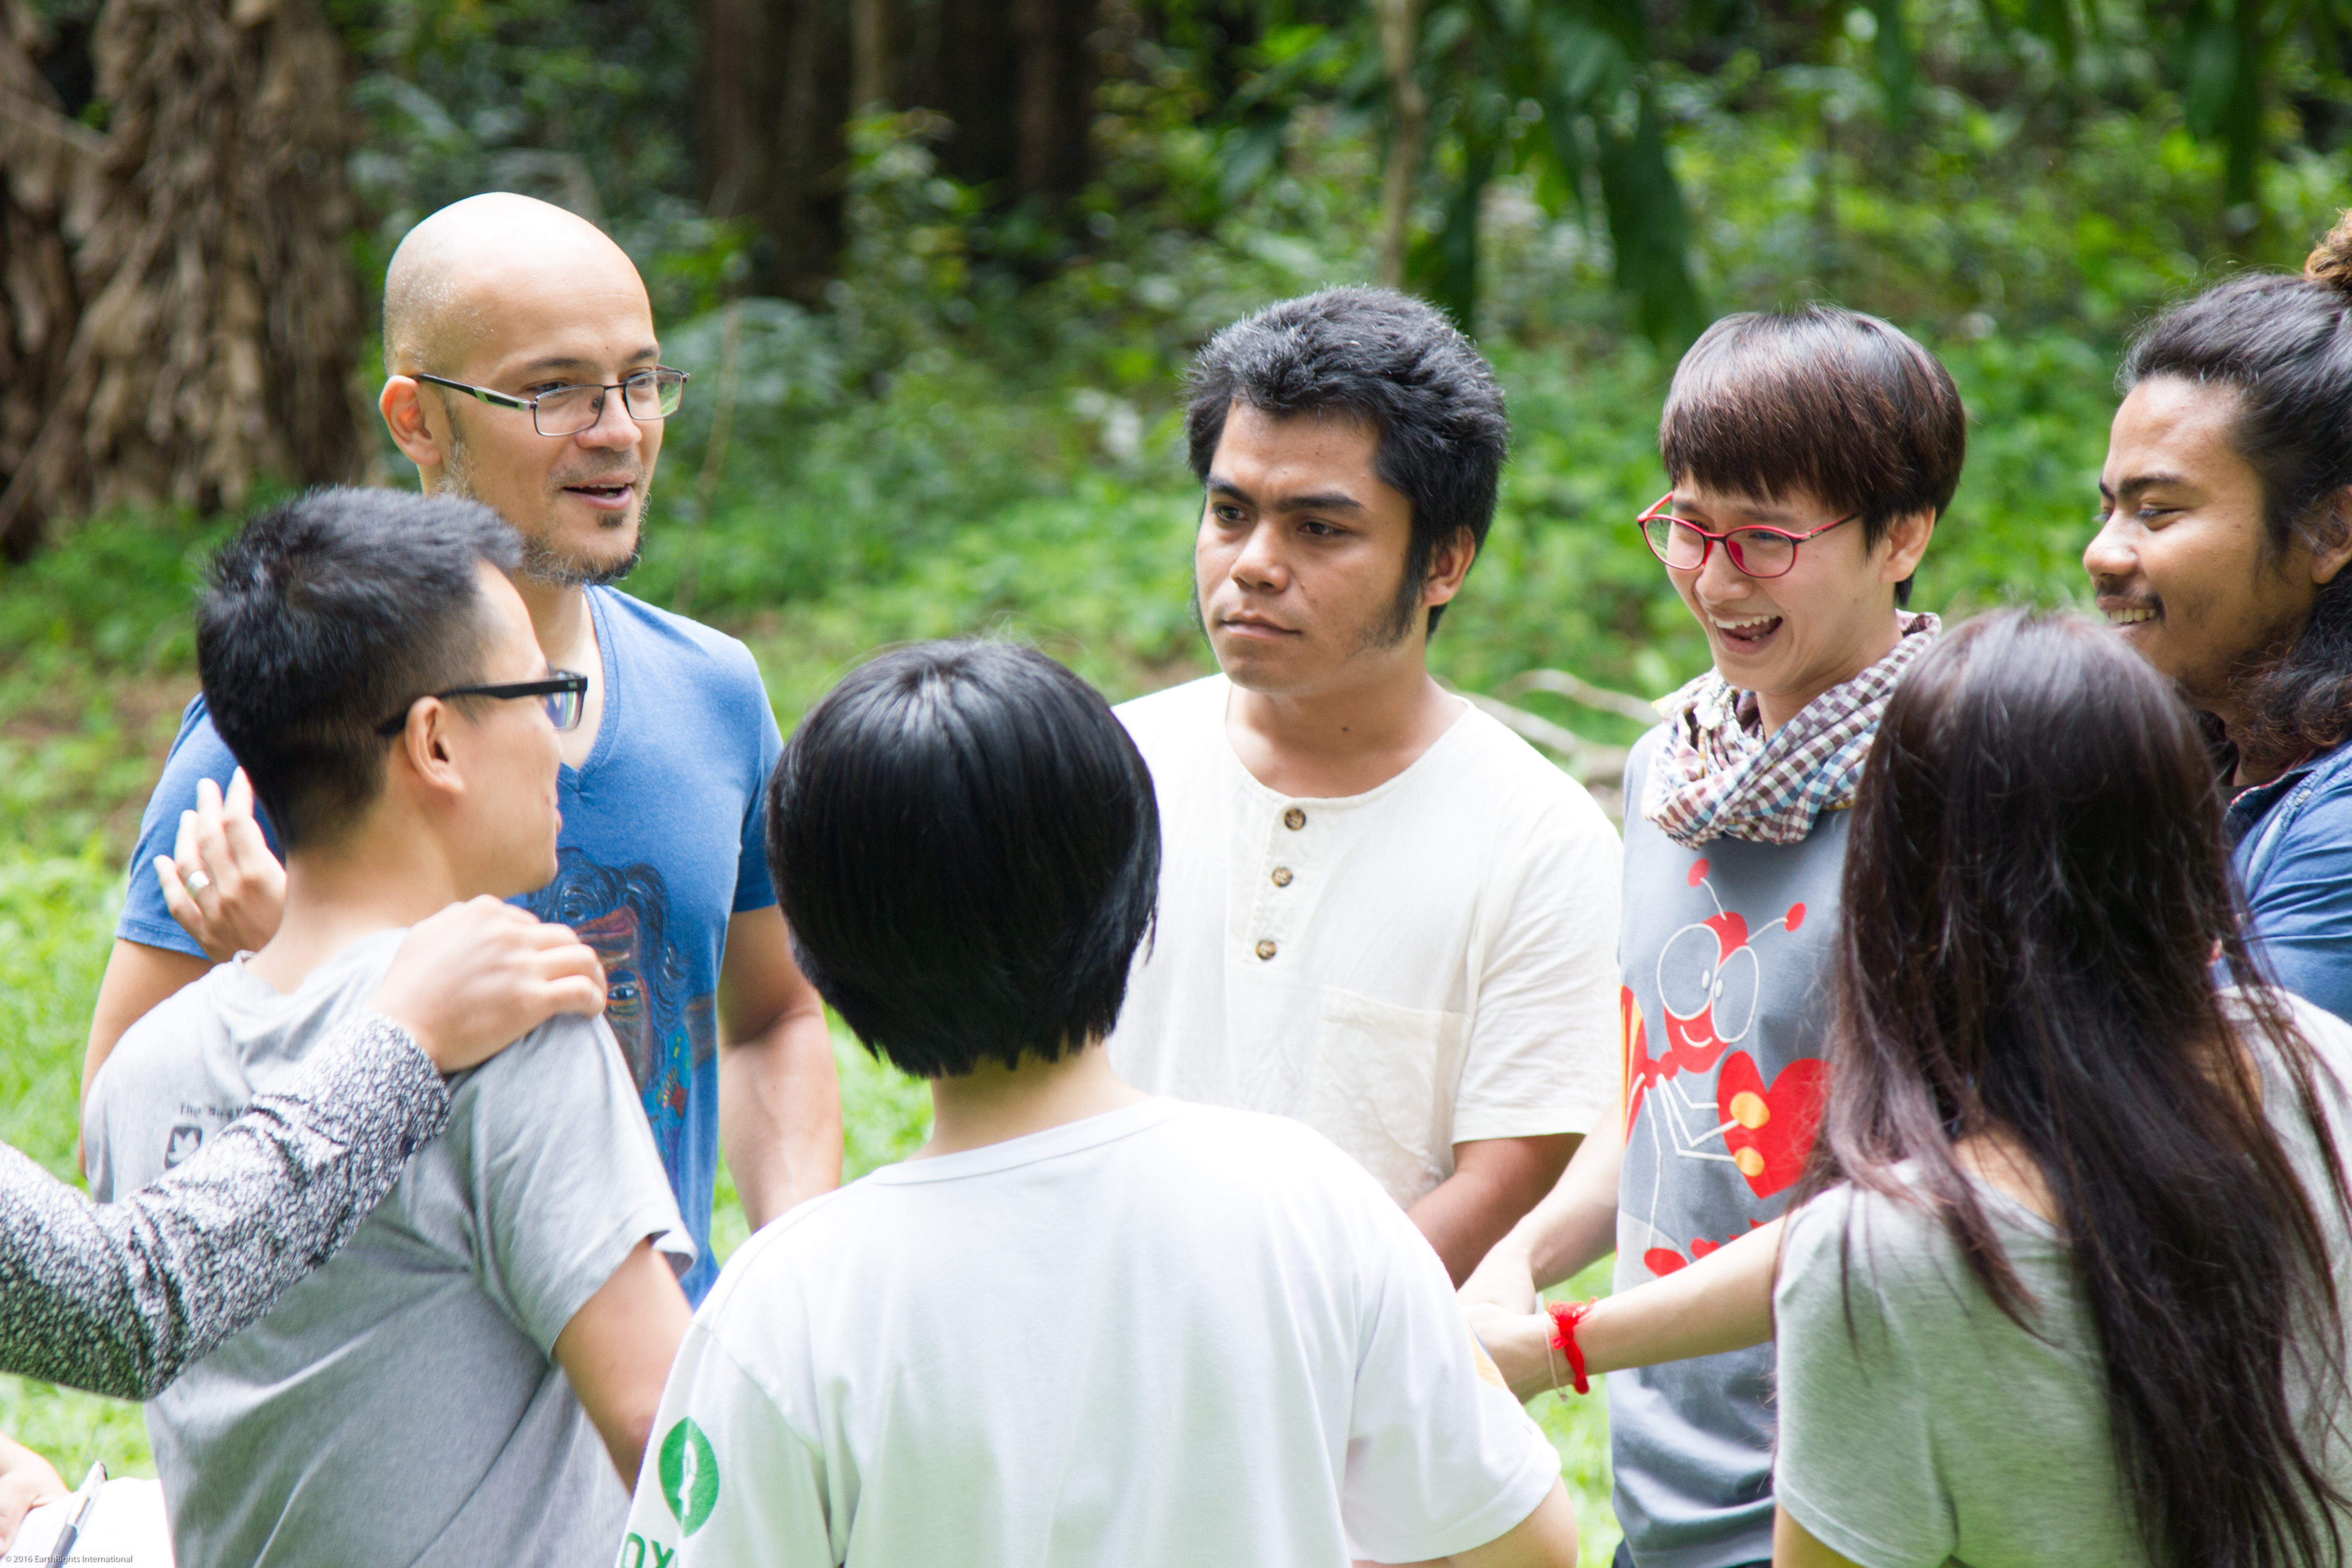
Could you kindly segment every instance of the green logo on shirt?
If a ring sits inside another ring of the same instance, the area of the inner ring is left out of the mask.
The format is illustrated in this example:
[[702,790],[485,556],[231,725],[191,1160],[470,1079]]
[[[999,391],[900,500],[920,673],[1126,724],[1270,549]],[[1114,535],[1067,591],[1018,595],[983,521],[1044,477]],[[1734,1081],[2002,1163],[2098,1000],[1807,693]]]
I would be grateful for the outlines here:
[[710,1517],[719,1490],[719,1472],[713,1448],[704,1433],[689,1417],[678,1421],[664,1440],[659,1454],[659,1479],[666,1502],[688,1537]]

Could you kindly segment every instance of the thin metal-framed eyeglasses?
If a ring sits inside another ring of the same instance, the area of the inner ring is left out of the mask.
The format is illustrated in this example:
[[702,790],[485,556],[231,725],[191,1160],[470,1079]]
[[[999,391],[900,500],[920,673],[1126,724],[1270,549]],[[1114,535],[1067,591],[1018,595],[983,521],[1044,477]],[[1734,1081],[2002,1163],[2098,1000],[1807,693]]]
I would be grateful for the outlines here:
[[1749,525],[1717,533],[1667,511],[1675,498],[1671,490],[1635,520],[1650,550],[1665,566],[1677,571],[1701,570],[1715,543],[1723,543],[1735,568],[1750,578],[1768,579],[1786,574],[1795,564],[1798,546],[1861,515],[1853,512],[1801,533],[1763,525]]
[[[546,678],[529,681],[467,686],[428,694],[439,700],[471,697],[502,700],[540,697],[552,727],[559,731],[571,731],[581,722],[589,679],[585,674],[554,668]],[[375,728],[380,737],[390,738],[400,733],[419,697]]]
[[617,384],[590,384],[561,386],[528,398],[419,372],[413,379],[468,394],[488,405],[531,412],[536,431],[543,437],[566,437],[590,429],[601,419],[607,392],[620,390],[625,412],[641,423],[658,422],[677,412],[689,374],[665,366],[636,372]]

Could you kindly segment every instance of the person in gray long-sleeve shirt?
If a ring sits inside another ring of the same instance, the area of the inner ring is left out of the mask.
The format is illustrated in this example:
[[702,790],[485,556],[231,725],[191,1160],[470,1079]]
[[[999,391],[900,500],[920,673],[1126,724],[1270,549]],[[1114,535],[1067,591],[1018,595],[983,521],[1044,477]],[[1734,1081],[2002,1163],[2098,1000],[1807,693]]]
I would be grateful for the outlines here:
[[604,998],[596,955],[563,926],[542,923],[494,900],[456,904],[412,928],[367,1011],[350,1020],[286,1089],[257,1095],[246,1110],[153,1184],[100,1205],[14,1149],[0,1143],[0,1370],[127,1398],[151,1399],[183,1369],[266,1313],[282,1291],[335,1253],[400,1177],[414,1152],[442,1131],[451,1102],[442,1074],[476,1066],[559,1012],[594,1014]]

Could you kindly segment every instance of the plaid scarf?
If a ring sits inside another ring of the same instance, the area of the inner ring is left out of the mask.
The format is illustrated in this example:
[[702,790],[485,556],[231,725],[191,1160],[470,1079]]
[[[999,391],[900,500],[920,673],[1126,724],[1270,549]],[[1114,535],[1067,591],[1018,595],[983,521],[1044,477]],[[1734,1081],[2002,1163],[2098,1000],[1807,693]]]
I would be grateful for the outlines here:
[[1852,806],[1864,763],[1886,702],[1907,668],[1928,647],[1941,623],[1933,614],[1905,616],[1895,649],[1855,677],[1814,699],[1775,734],[1764,733],[1756,695],[1732,688],[1712,668],[1656,704],[1669,721],[1666,737],[1653,762],[1641,802],[1641,815],[1676,842],[1692,849],[1720,837],[1776,845],[1798,844],[1810,835],[1821,813]]

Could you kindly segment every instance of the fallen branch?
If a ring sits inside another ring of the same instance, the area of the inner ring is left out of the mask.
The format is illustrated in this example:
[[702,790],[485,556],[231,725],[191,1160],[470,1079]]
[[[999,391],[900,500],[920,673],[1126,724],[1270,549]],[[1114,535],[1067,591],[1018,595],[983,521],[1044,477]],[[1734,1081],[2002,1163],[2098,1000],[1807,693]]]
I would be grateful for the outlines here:
[[1570,773],[1583,784],[1614,786],[1622,776],[1629,749],[1589,741],[1563,726],[1490,696],[1461,690],[1458,694],[1533,743],[1561,757]]
[[1534,668],[1501,682],[1495,689],[1495,697],[1507,699],[1528,691],[1538,691],[1563,697],[1591,708],[1624,716],[1647,727],[1656,724],[1662,718],[1654,704],[1648,700],[1595,686],[1566,671]]

